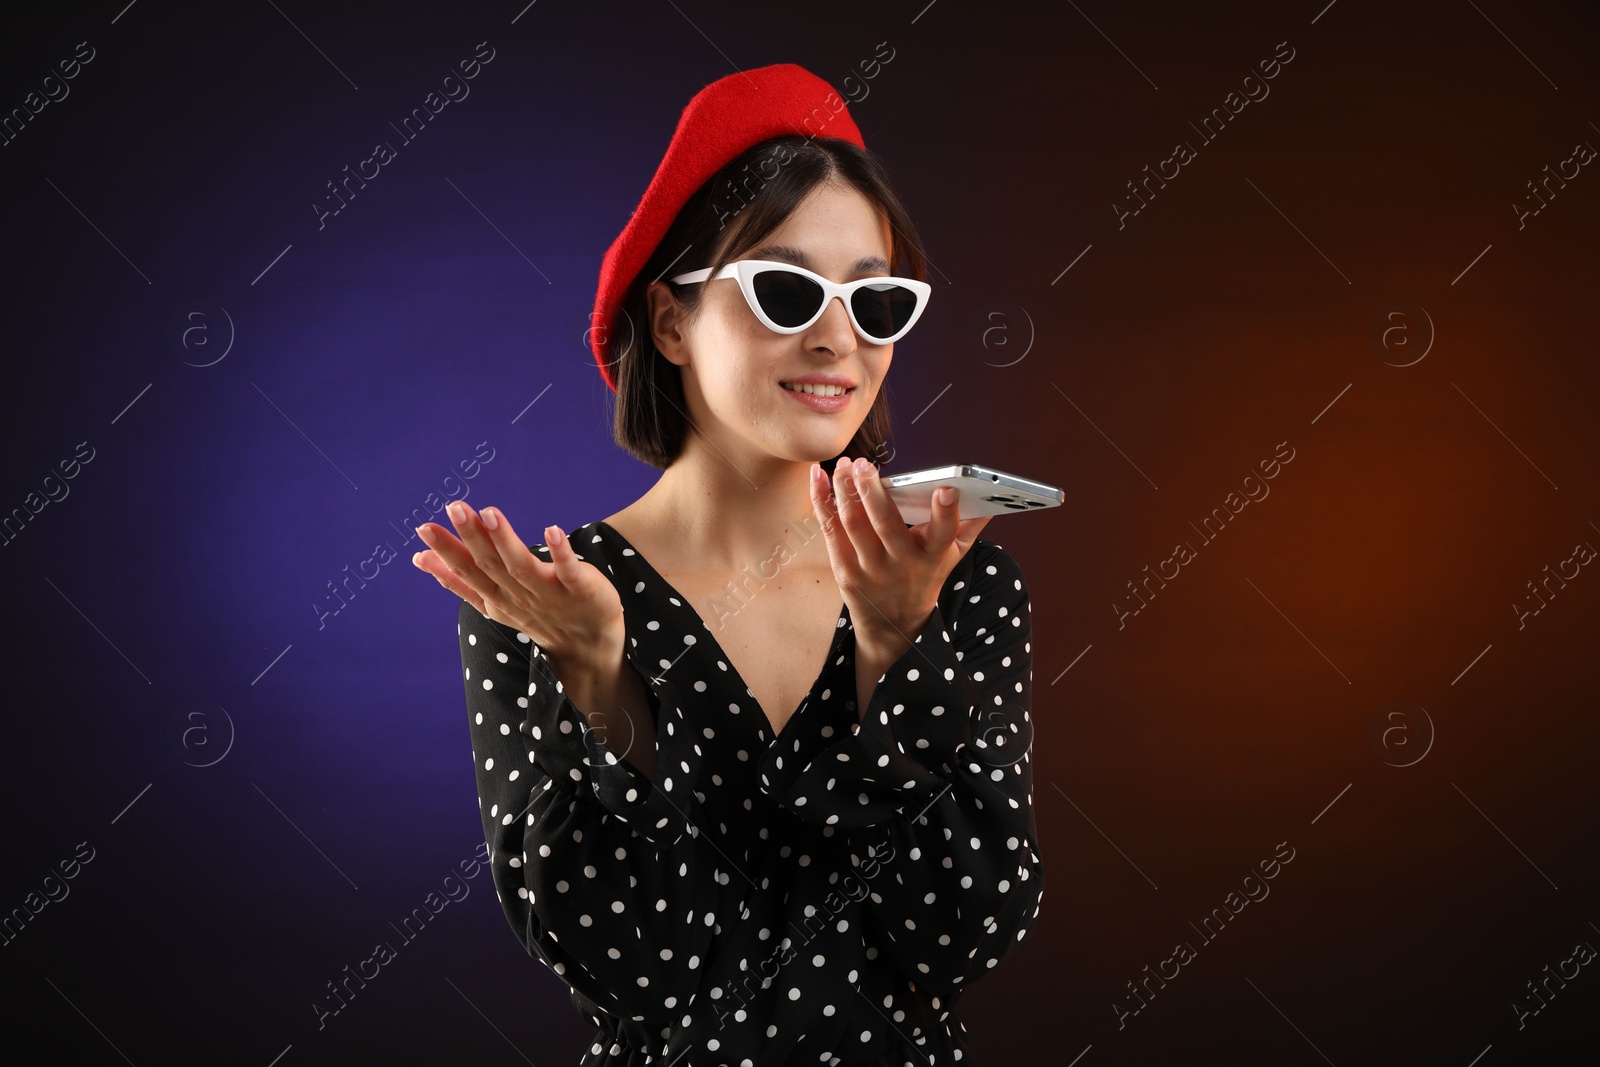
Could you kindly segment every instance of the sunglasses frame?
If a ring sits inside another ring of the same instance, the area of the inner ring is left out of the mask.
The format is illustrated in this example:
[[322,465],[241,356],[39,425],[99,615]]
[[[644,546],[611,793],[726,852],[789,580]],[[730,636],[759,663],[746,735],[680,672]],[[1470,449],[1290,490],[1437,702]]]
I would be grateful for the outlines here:
[[[890,276],[871,276],[840,284],[796,265],[778,261],[747,259],[728,263],[712,278],[708,267],[672,277],[671,281],[678,284],[690,284],[734,277],[748,305],[763,325],[777,333],[789,335],[802,332],[815,324],[835,297],[840,297],[853,327],[861,338],[874,345],[885,345],[893,343],[906,335],[925,311],[931,298],[931,285],[914,279]],[[754,290],[755,274],[765,270],[778,270],[801,275],[820,286],[824,295],[815,313],[803,325],[784,327],[774,322],[763,309]],[[865,330],[857,319],[851,299],[859,288],[890,283],[906,288],[917,296],[917,304],[905,326],[887,338],[874,337]]]

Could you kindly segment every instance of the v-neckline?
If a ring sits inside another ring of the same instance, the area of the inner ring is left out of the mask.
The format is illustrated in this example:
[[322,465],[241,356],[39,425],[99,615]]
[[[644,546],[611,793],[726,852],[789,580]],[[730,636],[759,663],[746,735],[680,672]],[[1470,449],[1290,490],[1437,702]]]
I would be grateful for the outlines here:
[[[771,719],[739,671],[732,658],[720,644],[690,599],[670,583],[639,549],[609,523],[596,519],[593,524],[603,528],[640,562],[643,568],[661,584],[669,593],[683,604],[698,623],[721,662],[726,663],[735,683],[749,695],[766,727],[771,730],[774,743],[810,701],[816,680],[796,708],[791,710],[782,727],[774,729]],[[819,676],[833,659],[844,630],[850,626],[848,603],[843,602]]]

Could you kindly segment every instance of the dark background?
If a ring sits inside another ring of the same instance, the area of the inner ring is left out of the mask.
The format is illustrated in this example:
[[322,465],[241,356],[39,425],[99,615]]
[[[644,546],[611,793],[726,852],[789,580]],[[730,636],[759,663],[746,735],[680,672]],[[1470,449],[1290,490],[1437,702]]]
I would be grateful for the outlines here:
[[[1034,607],[1035,808],[1048,881],[1039,929],[958,1004],[981,1063],[1594,1064],[1600,1056],[1600,964],[1590,963],[1518,1027],[1528,982],[1600,937],[1595,649],[1600,583],[1592,565],[1536,602],[1528,584],[1600,538],[1595,350],[1600,175],[1590,163],[1518,224],[1528,184],[1600,138],[1594,5],[1572,2],[1067,4],[739,3],[167,4],[116,0],[15,14],[4,36],[0,108],[9,113],[85,40],[95,57],[1,151],[5,331],[4,514],[71,490],[6,535],[8,725],[0,774],[8,831],[0,910],[65,889],[2,946],[11,1057],[30,1039],[79,1063],[576,1063],[591,1034],[559,980],[519,948],[482,873],[410,943],[393,930],[481,844],[454,624],[457,601],[412,567],[411,513],[457,495],[503,507],[528,541],[602,517],[643,494],[656,475],[611,444],[608,393],[584,344],[601,255],[637,202],[689,97],[733,70],[792,60],[834,83],[904,194],[932,262],[932,309],[895,354],[893,471],[974,461],[1065,486],[1065,508],[987,527],[1026,569]],[[412,144],[391,129],[484,40],[495,56]],[[1212,943],[1193,928],[1283,841],[1295,857]],[[312,1002],[385,939],[398,958],[319,1030]],[[1294,58],[1208,143],[1193,128],[1283,43]],[[313,204],[382,139],[398,156],[320,230]],[[1120,227],[1114,205],[1182,139],[1197,155]],[[1128,985],[1183,940],[1198,953],[1138,1014]],[[1195,554],[1138,612],[1130,585],[1182,543]],[[329,590],[383,545],[397,554],[342,604]],[[1244,479],[1283,442],[1294,457],[1265,484]],[[70,881],[47,881],[83,842],[94,853]],[[493,457],[468,482],[450,479],[483,441]],[[1214,507],[1231,521],[1209,542],[1198,529]],[[94,458],[50,481],[83,441]],[[1271,491],[1231,515],[1228,493]],[[882,41],[894,58],[860,78]]]

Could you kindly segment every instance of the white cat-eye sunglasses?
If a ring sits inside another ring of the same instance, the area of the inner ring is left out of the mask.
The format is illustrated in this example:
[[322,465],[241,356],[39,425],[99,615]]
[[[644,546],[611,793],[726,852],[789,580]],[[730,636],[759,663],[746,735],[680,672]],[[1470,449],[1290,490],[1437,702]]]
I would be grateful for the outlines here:
[[839,284],[803,268],[778,261],[740,260],[727,264],[712,279],[709,267],[672,277],[672,283],[687,284],[734,277],[754,315],[767,327],[781,334],[799,333],[815,323],[833,297],[840,297],[858,334],[870,344],[883,345],[899,340],[912,328],[926,307],[931,294],[931,285],[914,279],[874,276]]

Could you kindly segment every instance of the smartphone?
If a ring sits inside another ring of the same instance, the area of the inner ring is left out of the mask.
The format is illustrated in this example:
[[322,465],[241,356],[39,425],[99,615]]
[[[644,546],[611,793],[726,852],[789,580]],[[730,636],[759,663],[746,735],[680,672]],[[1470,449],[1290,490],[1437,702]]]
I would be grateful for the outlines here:
[[1055,486],[977,465],[960,464],[932,468],[883,477],[882,482],[907,523],[917,525],[930,520],[934,490],[947,485],[957,491],[958,519],[964,519],[1011,512],[1023,512],[1059,506],[1064,502],[1064,490]]

